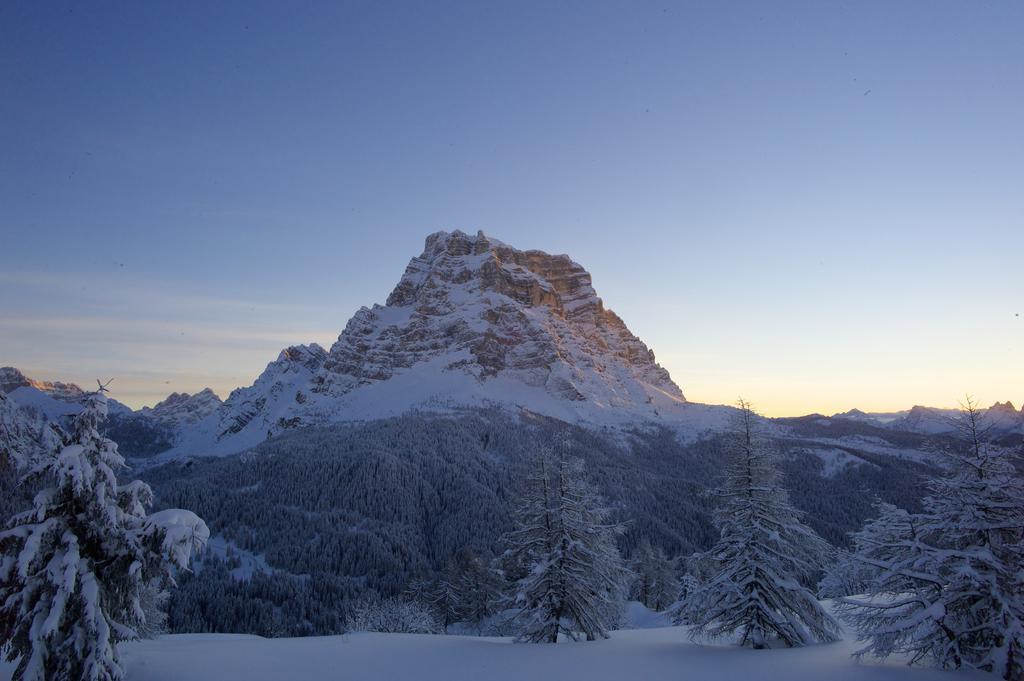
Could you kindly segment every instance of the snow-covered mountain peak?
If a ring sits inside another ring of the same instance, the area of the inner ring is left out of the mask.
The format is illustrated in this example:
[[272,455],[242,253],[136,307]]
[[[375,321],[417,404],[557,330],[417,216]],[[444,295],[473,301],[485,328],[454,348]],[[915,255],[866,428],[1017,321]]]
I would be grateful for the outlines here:
[[390,379],[396,372],[439,359],[442,370],[462,372],[482,382],[500,375],[543,390],[557,398],[625,407],[646,403],[651,392],[682,403],[684,397],[667,372],[656,363],[653,354],[596,295],[589,272],[566,255],[550,255],[538,250],[520,251],[480,232],[473,236],[457,231],[430,234],[421,255],[412,259],[384,306],[360,309],[332,347],[325,362],[319,391],[339,395],[373,382]]
[[278,357],[278,362],[299,364],[311,370],[319,369],[323,364],[327,356],[327,352],[323,347],[316,343],[311,343],[307,345],[301,345],[291,346],[282,350]]
[[[867,414],[892,429],[925,434],[949,434],[957,432],[961,418],[960,409],[938,408],[916,405],[907,411],[893,413],[894,418],[885,418],[890,414]],[[981,409],[982,424],[992,435],[1016,432],[1024,433],[1024,411],[1018,412],[1012,403],[1008,401],[1003,403],[997,402],[987,409]]]
[[[428,235],[422,253],[412,259],[384,305],[359,308],[328,352],[316,344],[289,347],[270,363],[252,386],[235,390],[182,449],[236,451],[284,430],[338,421],[371,419],[398,414],[412,408],[449,408],[497,403],[567,420],[601,424],[714,419],[695,405],[684,414],[685,397],[666,370],[657,364],[652,351],[598,298],[589,273],[567,255],[553,255],[537,250],[519,250],[481,232],[471,235],[455,230]],[[204,430],[214,443],[204,442],[200,432]]]
[[175,392],[151,408],[142,408],[142,412],[161,421],[181,423],[192,423],[202,419],[215,411],[222,404],[222,400],[208,387],[194,394],[182,393]]
[[1002,412],[1012,414],[1016,414],[1017,410],[1011,401],[1007,401],[1003,403],[997,401],[987,410],[991,413]]

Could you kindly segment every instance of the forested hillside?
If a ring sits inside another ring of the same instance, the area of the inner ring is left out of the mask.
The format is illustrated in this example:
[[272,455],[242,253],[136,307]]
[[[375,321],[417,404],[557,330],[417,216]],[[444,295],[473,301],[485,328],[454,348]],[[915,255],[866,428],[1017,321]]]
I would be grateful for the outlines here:
[[[434,575],[459,550],[467,547],[488,559],[502,552],[501,537],[511,526],[510,502],[520,486],[530,454],[555,442],[585,461],[587,475],[614,505],[616,519],[628,523],[621,547],[627,556],[645,539],[673,557],[708,548],[714,539],[707,490],[716,483],[720,468],[721,441],[714,437],[683,446],[669,430],[630,433],[591,431],[548,418],[510,415],[500,410],[468,410],[457,415],[415,414],[363,424],[303,430],[272,440],[238,456],[171,463],[143,473],[157,493],[157,505],[191,508],[207,521],[213,534],[225,540],[223,551],[207,551],[198,575],[183,575],[171,601],[171,625],[174,630],[251,632],[263,635],[302,635],[341,631],[347,603],[370,590],[386,595],[402,592],[412,578]],[[806,523],[838,546],[871,515],[875,497],[915,510],[922,494],[919,479],[929,466],[919,461],[852,449],[849,463],[838,468],[815,452],[820,443],[802,435],[773,438],[795,506],[806,514]],[[929,446],[921,437],[903,445]]]

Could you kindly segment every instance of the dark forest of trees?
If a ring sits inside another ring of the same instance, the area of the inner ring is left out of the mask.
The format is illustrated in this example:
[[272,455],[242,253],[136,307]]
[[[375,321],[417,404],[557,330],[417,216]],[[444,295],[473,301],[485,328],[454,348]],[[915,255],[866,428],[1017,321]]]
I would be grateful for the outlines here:
[[[191,508],[237,550],[263,556],[272,569],[239,576],[225,558],[207,554],[198,574],[182,575],[170,601],[170,628],[176,631],[232,631],[272,636],[332,633],[341,630],[351,604],[367,594],[384,597],[400,594],[414,579],[429,579],[443,572],[453,556],[466,549],[489,560],[500,553],[500,538],[512,527],[512,505],[531,453],[557,440],[584,463],[587,476],[615,508],[615,520],[627,523],[619,545],[627,559],[647,542],[672,559],[706,549],[716,540],[708,491],[718,482],[723,442],[717,437],[682,445],[670,430],[621,434],[587,430],[550,419],[509,416],[506,412],[483,410],[452,416],[416,414],[364,424],[303,430],[268,442],[239,456],[171,463],[142,473],[157,493],[157,505]],[[913,510],[918,509],[929,467],[912,461],[858,451],[862,464],[847,466],[829,477],[804,437],[770,441],[781,452],[780,465],[795,506],[804,513],[806,523],[834,545],[846,546],[847,534],[873,515],[877,498]]]

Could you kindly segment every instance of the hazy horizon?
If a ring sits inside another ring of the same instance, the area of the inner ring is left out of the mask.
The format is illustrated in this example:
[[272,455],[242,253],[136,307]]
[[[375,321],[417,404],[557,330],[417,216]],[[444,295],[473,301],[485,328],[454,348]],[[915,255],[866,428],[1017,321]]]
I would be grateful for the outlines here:
[[0,244],[0,361],[37,379],[79,382],[113,378],[114,398],[135,407],[208,386],[222,395],[253,380],[287,345],[316,342],[329,347],[358,307],[384,301],[427,234],[442,229],[482,230],[518,248],[569,254],[591,272],[596,292],[650,348],[690,401],[729,405],[741,394],[768,416],[953,406],[969,392],[983,404],[1024,401],[1024,311],[1017,282],[1024,250],[1024,41],[1024,4],[939,2],[662,5],[590,2],[549,5],[309,3],[298,9],[267,3],[107,6],[13,3],[0,6]]
[[[132,408],[151,407],[173,392],[195,393],[204,388],[212,388],[223,400],[233,389],[251,385],[268,362],[275,360],[279,351],[291,345],[317,343],[328,350],[340,332],[314,332],[312,337],[300,339],[290,337],[286,331],[262,331],[255,325],[242,329],[228,328],[210,323],[192,329],[180,324],[162,324],[162,335],[187,351],[202,353],[212,345],[213,349],[244,347],[251,362],[261,362],[260,353],[267,351],[256,372],[238,382],[231,378],[217,381],[201,375],[178,374],[161,382],[161,376],[117,376],[116,361],[106,364],[109,370],[91,375],[70,369],[68,373],[53,373],[44,367],[15,366],[33,380],[73,382],[86,389],[98,380],[113,380],[110,386],[112,396]],[[1009,396],[985,396],[968,391],[947,401],[918,400],[903,404],[890,403],[886,406],[875,408],[854,404],[826,409],[796,410],[779,410],[761,405],[746,391],[730,398],[704,399],[681,386],[688,401],[715,404],[733,404],[741,396],[753,402],[753,407],[767,416],[800,416],[815,413],[829,415],[857,409],[868,412],[889,412],[906,410],[916,405],[940,408],[957,408],[967,395],[986,408],[995,402],[1011,401],[1019,409],[1023,403]],[[271,313],[295,313],[291,305],[277,311],[258,301],[223,300],[212,297],[202,297],[187,304],[208,308],[211,318],[227,311],[261,308]],[[106,322],[84,318],[77,320],[66,320],[67,325],[96,330]],[[154,291],[140,292],[132,286],[132,295],[140,295],[151,303],[158,294]],[[673,374],[673,379],[679,382],[669,365],[653,349],[659,362]],[[383,302],[390,288],[367,306]],[[188,350],[193,331],[201,335]],[[113,290],[100,288],[104,295],[117,295]],[[132,325],[130,321],[120,331],[130,331]],[[602,294],[599,282],[594,282],[598,293]],[[174,306],[182,302],[180,298],[173,298]],[[488,234],[502,241],[509,242],[497,235]],[[96,282],[90,282],[86,289],[96,286]]]

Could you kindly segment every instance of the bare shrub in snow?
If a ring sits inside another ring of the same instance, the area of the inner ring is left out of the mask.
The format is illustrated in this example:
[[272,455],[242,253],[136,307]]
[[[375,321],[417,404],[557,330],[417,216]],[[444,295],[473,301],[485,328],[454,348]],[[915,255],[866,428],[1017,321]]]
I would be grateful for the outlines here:
[[366,599],[357,604],[346,623],[346,629],[350,632],[367,632],[433,634],[443,633],[444,628],[428,607],[414,601],[396,598],[382,599]]

